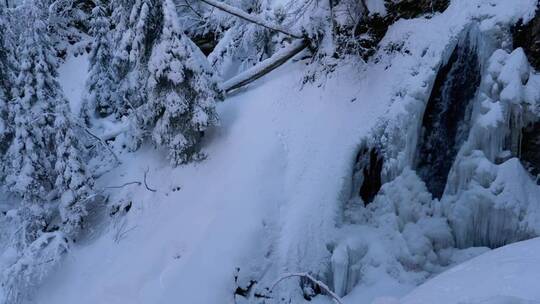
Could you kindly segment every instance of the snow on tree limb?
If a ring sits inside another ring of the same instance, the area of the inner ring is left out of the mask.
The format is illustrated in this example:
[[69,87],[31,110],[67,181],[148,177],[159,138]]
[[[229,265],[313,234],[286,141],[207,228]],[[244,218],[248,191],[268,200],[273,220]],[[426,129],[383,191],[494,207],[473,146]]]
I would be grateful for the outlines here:
[[302,39],[302,35],[298,33],[293,33],[277,24],[274,24],[258,17],[247,13],[238,8],[234,7],[222,2],[214,0],[199,0],[205,3],[228,13],[245,20],[259,25],[267,28],[284,34],[298,39]]
[[308,46],[308,42],[304,40],[298,40],[291,43],[291,45],[279,51],[269,58],[261,62],[250,69],[228,80],[221,85],[221,89],[227,92],[237,89],[250,83],[269,73],[286,62],[291,58],[303,50]]
[[336,295],[326,284],[319,280],[318,280],[311,275],[307,273],[290,273],[284,275],[275,281],[272,285],[270,289],[270,292],[274,289],[277,284],[286,279],[293,277],[298,277],[305,278],[312,282],[314,284],[318,286],[323,290],[338,304],[343,304],[339,296]]
[[86,133],[96,140],[101,145],[112,155],[117,163],[118,164],[122,163],[121,162],[118,157],[114,152],[108,145],[103,138],[100,137],[95,134],[88,128],[84,126],[84,125],[77,122],[75,122],[78,126],[84,130],[85,132]]

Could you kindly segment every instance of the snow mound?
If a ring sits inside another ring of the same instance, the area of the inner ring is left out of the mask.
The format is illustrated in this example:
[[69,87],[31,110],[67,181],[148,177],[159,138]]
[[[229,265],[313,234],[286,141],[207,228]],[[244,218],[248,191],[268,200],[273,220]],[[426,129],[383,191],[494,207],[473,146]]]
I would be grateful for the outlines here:
[[489,304],[532,304],[540,303],[540,290],[538,286],[540,279],[540,238],[536,238],[502,247],[484,254],[451,269],[426,282],[401,299],[400,304]]

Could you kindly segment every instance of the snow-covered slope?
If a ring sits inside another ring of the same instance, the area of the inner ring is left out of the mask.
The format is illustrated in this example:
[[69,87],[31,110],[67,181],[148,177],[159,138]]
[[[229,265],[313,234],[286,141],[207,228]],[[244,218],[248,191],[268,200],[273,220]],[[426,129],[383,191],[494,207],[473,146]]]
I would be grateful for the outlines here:
[[86,54],[82,54],[75,56],[70,53],[64,64],[61,65],[59,69],[59,81],[61,82],[65,96],[70,102],[70,108],[75,115],[79,115],[81,104],[81,100],[84,94],[86,77],[88,68],[88,57]]
[[540,303],[540,291],[538,287],[540,283],[540,238],[529,240],[505,246],[482,255],[455,267],[441,274],[415,289],[401,300],[400,304],[487,304],[535,304]]
[[388,97],[356,99],[360,90],[390,91],[382,73],[378,78],[375,73],[359,87],[355,69],[343,70],[328,81],[323,89],[309,85],[300,91],[302,65],[294,64],[274,73],[265,83],[229,98],[220,108],[222,126],[209,136],[207,146],[208,159],[200,163],[173,169],[160,153],[148,148],[134,154],[123,155],[123,164],[112,173],[99,180],[100,186],[115,186],[143,178],[143,172],[149,167],[148,184],[157,189],[155,193],[135,185],[116,190],[109,200],[128,199],[134,203],[126,217],[115,222],[93,242],[77,246],[59,269],[46,283],[35,298],[40,303],[167,303],[180,298],[185,303],[218,303],[224,299],[231,301],[236,267],[253,267],[248,259],[278,248],[268,248],[268,241],[276,235],[276,230],[289,230],[281,234],[291,238],[280,240],[281,244],[291,245],[303,225],[311,225],[311,233],[323,233],[331,223],[320,222],[315,218],[283,226],[279,218],[295,217],[306,206],[312,206],[314,215],[332,212],[338,206],[340,191],[348,177],[357,142],[386,110]]

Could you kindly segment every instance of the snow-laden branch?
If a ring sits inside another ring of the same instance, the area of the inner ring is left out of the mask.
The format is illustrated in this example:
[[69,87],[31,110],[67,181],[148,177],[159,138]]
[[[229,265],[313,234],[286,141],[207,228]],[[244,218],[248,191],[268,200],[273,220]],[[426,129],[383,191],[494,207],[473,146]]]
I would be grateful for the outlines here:
[[289,273],[291,274],[286,274],[284,275],[274,282],[270,289],[270,293],[275,287],[275,286],[285,279],[293,277],[298,277],[305,278],[309,280],[314,284],[318,286],[323,290],[338,304],[343,304],[343,303],[340,297],[335,294],[326,284],[307,273]]
[[[74,116],[70,116],[70,118],[71,122],[72,122],[83,130],[90,136],[93,138],[105,148],[114,157],[117,164],[121,164],[121,162],[118,157],[114,152],[107,144],[105,141],[108,140],[94,134],[91,130],[84,125],[84,123],[80,122],[79,119]],[[56,117],[59,116],[55,113],[49,112],[41,114],[44,116],[52,116]],[[36,118],[36,120],[38,119],[40,118]]]
[[107,141],[100,137],[95,134],[88,128],[82,124],[77,122],[75,123],[81,128],[89,135],[102,145],[104,148],[108,150],[108,151],[114,158],[117,163],[117,164],[121,164],[121,162],[118,157],[115,153],[109,146],[105,141]]
[[205,3],[228,13],[235,16],[245,20],[256,24],[262,26],[271,30],[279,32],[297,39],[302,39],[302,35],[298,33],[294,33],[286,29],[279,25],[272,23],[257,16],[247,13],[242,10],[219,1],[213,0],[199,0]]
[[308,46],[308,42],[304,40],[293,41],[288,47],[282,49],[269,58],[261,62],[253,67],[238,75],[233,77],[222,84],[221,89],[228,92],[246,85],[260,78],[283,64]]

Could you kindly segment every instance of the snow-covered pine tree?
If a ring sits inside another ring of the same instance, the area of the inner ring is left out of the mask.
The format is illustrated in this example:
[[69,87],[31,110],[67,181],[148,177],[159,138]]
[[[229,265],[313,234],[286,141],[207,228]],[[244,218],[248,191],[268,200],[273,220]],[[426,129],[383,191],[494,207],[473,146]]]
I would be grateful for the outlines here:
[[80,42],[84,40],[85,33],[88,32],[90,14],[90,10],[93,5],[92,1],[80,0],[48,0],[45,4],[48,10],[47,19],[49,34],[53,47],[59,56],[63,57],[67,54],[67,50],[69,46]]
[[200,141],[204,131],[209,127],[216,124],[218,120],[215,108],[215,102],[221,96],[214,77],[203,54],[188,37],[184,34],[177,21],[176,8],[172,0],[164,0],[162,4],[163,12],[163,27],[159,41],[153,49],[149,64],[150,79],[148,83],[149,97],[147,102],[140,113],[144,120],[146,128],[152,132],[152,137],[155,143],[168,148],[170,160],[174,164],[185,163],[201,157],[200,150]]
[[111,67],[112,54],[112,44],[110,34],[110,24],[106,9],[98,3],[92,11],[92,16],[90,33],[93,37],[92,48],[89,57],[90,69],[89,67],[88,79],[86,83],[86,95],[83,101],[81,115],[88,123],[91,117],[97,116],[104,117],[109,115],[114,111],[113,100],[113,93],[115,89]]
[[[68,102],[64,97],[57,79],[57,61],[43,17],[46,11],[46,6],[42,0],[26,4],[26,25],[18,52],[20,59],[19,65],[20,69],[16,84],[18,88],[17,96],[10,102],[10,109],[14,122],[14,137],[7,153],[7,173],[6,182],[10,191],[21,197],[24,204],[42,204],[69,190],[80,194],[91,186],[91,181],[87,175],[81,158],[82,152],[74,132],[75,128],[70,117]],[[75,196],[76,201],[81,196]]]
[[14,123],[14,138],[8,150],[6,159],[7,173],[6,181],[9,189],[27,201],[39,201],[46,197],[53,188],[53,180],[51,174],[53,167],[55,150],[51,140],[55,134],[54,125],[54,117],[49,113],[54,113],[55,105],[61,97],[59,85],[55,79],[57,63],[55,53],[52,47],[47,30],[46,19],[46,5],[40,1],[33,3],[25,3],[24,29],[18,50],[20,70],[16,82],[17,91],[15,97],[10,103],[10,110]]
[[56,178],[54,186],[60,195],[60,203],[58,207],[61,223],[60,230],[69,236],[75,236],[81,227],[82,228],[84,218],[87,214],[86,205],[93,201],[94,193],[93,188],[93,180],[86,168],[83,158],[83,153],[84,149],[78,140],[73,124],[69,119],[69,115],[67,105],[64,98],[64,103],[58,103],[56,107],[54,125],[57,131],[55,136],[56,160],[54,167]]
[[155,0],[135,0],[135,4],[130,1],[119,1],[118,6],[119,14],[126,14],[129,8],[130,12],[125,28],[118,28],[117,31],[121,31],[122,35],[118,42],[112,63],[114,75],[114,80],[118,86],[117,93],[115,97],[116,103],[115,112],[118,117],[124,116],[133,111],[144,103],[146,95],[145,87],[148,76],[148,72],[147,65],[152,46],[159,32],[159,25],[157,24],[160,12],[159,7],[155,5]]
[[68,103],[64,97],[57,79],[57,56],[50,39],[46,22],[47,6],[44,0],[26,1],[23,8],[24,14],[24,28],[18,49],[19,69],[14,97],[9,104],[9,110],[14,122],[14,131],[13,140],[7,152],[6,163],[6,178],[7,190],[21,199],[20,204],[6,215],[7,225],[20,227],[11,233],[6,245],[12,252],[0,275],[0,303],[19,303],[32,287],[40,282],[59,260],[68,247],[69,240],[76,235],[86,213],[85,205],[92,197],[92,179],[85,169],[82,148],[75,133],[76,129],[74,123],[71,119]]
[[[15,44],[14,37],[9,24],[9,18],[7,10],[3,5],[0,5],[0,158],[1,160],[9,146],[13,131],[11,127],[12,124],[9,119],[8,104],[12,97],[12,90],[16,75],[16,60],[13,52],[15,48]],[[4,161],[0,161],[0,168],[2,172],[0,175],[0,180],[2,180],[4,170],[2,169]]]

